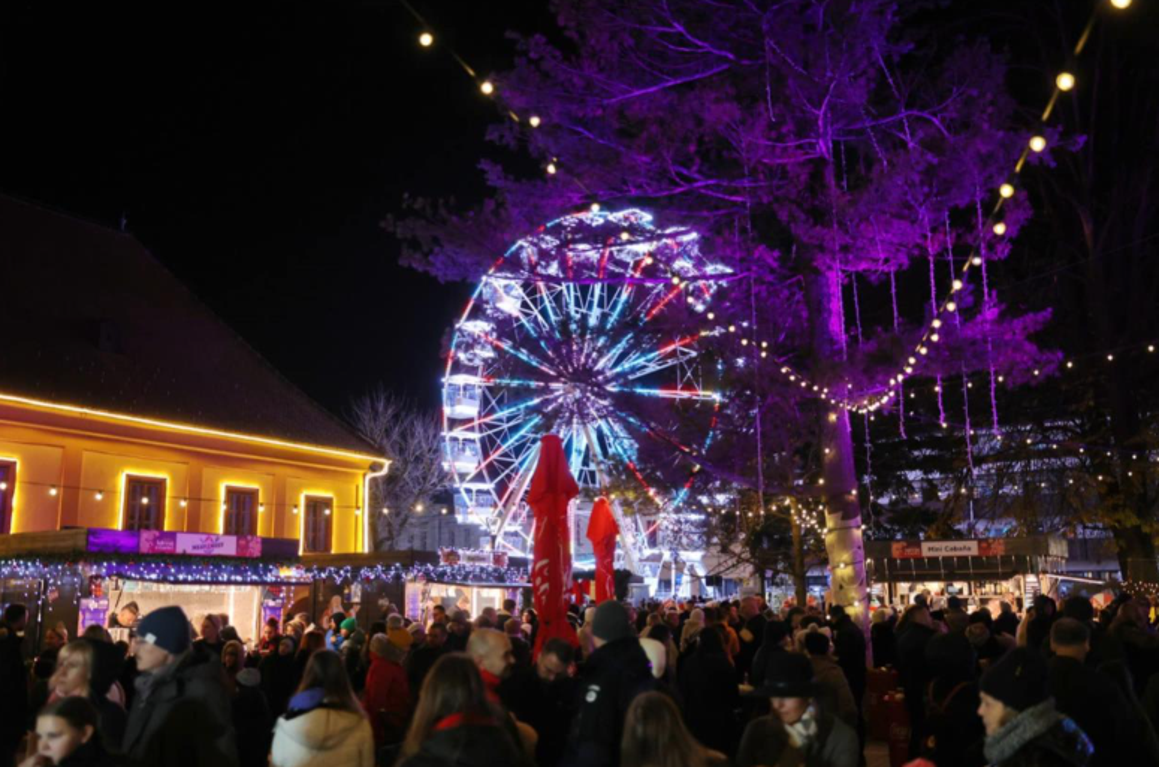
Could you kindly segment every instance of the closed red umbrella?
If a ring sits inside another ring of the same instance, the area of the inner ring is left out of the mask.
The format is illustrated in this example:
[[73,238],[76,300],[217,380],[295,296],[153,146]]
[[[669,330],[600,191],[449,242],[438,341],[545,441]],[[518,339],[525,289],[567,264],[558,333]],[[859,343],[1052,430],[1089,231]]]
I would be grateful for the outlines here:
[[614,575],[614,559],[616,539],[619,529],[611,510],[610,504],[606,498],[600,497],[594,503],[586,534],[587,538],[591,541],[595,558],[596,604],[615,598]]
[[569,471],[559,436],[549,434],[542,437],[537,466],[528,490],[527,501],[533,511],[535,522],[532,575],[533,602],[539,618],[539,625],[533,654],[537,656],[544,643],[553,638],[563,638],[574,646],[578,644],[574,631],[567,619],[566,596],[571,584],[571,560],[569,531],[567,518],[568,504],[580,491]]

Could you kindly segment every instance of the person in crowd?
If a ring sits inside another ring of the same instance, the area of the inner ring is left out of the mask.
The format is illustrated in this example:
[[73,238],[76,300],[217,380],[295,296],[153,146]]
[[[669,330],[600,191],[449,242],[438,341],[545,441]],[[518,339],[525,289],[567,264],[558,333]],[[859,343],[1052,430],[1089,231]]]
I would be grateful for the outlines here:
[[0,690],[4,691],[0,698],[0,767],[9,767],[13,764],[16,751],[25,733],[25,726],[29,716],[28,707],[29,692],[28,677],[24,666],[23,653],[24,631],[27,624],[28,610],[23,604],[14,603],[6,607],[0,620]]
[[131,601],[118,609],[115,613],[110,613],[108,623],[108,628],[120,628],[133,629],[137,624],[140,618],[140,607],[135,601]]
[[262,677],[259,670],[252,667],[244,667],[236,672],[231,696],[233,729],[237,735],[237,744],[240,767],[266,767],[271,742],[273,718],[265,695],[261,688]]
[[451,615],[448,627],[449,631],[446,643],[447,652],[462,652],[466,650],[467,643],[471,630],[466,612],[461,610],[455,610]]
[[636,697],[628,708],[620,748],[620,767],[714,767],[728,765],[724,754],[706,748],[698,742],[684,725],[679,710],[670,697],[658,692],[646,692]]
[[982,751],[985,734],[982,724],[976,714],[980,702],[976,676],[977,661],[972,645],[960,632],[935,635],[926,645],[926,662],[931,678],[926,697],[926,714],[921,744],[923,757],[939,767],[982,767],[986,761]]
[[668,625],[662,623],[646,628],[641,638],[649,638],[658,642],[664,647],[664,654],[663,658],[665,666],[661,671],[661,677],[674,683],[678,672],[678,651]]
[[1149,679],[1159,672],[1159,636],[1148,621],[1149,603],[1137,597],[1123,603],[1109,627],[1106,660],[1123,660],[1129,668],[1135,684],[1135,695],[1142,694]]
[[1004,600],[999,602],[999,615],[995,618],[991,632],[996,636],[1004,634],[1012,638],[1016,637],[1020,621],[1010,602]]
[[627,708],[636,695],[652,690],[655,685],[647,659],[635,636],[627,610],[619,601],[609,600],[598,606],[593,617],[592,630],[594,650],[585,663],[579,683],[582,699],[563,762],[570,767],[587,767],[591,765],[617,765],[623,724]]
[[1096,669],[1103,662],[1105,654],[1105,628],[1095,623],[1095,611],[1090,599],[1085,596],[1076,595],[1068,598],[1064,601],[1060,610],[1060,616],[1075,620],[1083,624],[1087,627],[1090,634],[1089,643],[1090,649],[1086,654],[1085,664]]
[[786,624],[779,620],[770,620],[766,625],[762,643],[755,656],[749,675],[749,684],[753,687],[760,687],[766,679],[769,665],[777,653],[788,651],[790,639]]
[[911,737],[910,758],[917,758],[920,752],[920,733],[924,730],[925,708],[925,697],[930,679],[925,650],[929,641],[936,633],[929,609],[923,604],[915,603],[906,610],[898,624],[896,645],[899,680],[904,691],[906,708],[910,715]]
[[271,618],[266,621],[263,631],[262,637],[258,648],[260,656],[263,658],[276,652],[282,637],[279,631],[279,624],[277,618]]
[[567,740],[568,730],[576,710],[575,691],[575,651],[569,643],[554,637],[546,642],[534,664],[524,667],[517,665],[513,674],[501,685],[500,696],[510,712],[520,721],[527,723],[537,734],[535,761],[538,767],[555,767],[562,757]]
[[426,633],[426,639],[422,646],[415,649],[408,654],[405,664],[408,678],[409,687],[412,692],[420,692],[425,678],[434,664],[444,653],[448,632],[444,623],[432,623]]
[[375,764],[374,740],[371,726],[351,687],[342,659],[336,652],[323,649],[312,653],[297,692],[291,699],[286,713],[276,721],[269,761],[270,767],[371,767]]
[[810,630],[803,633],[803,649],[813,667],[813,677],[819,688],[818,696],[823,706],[852,728],[857,729],[858,717],[857,707],[847,679],[832,654],[832,644],[827,633],[817,630]]
[[[467,655],[475,661],[487,691],[489,701],[499,710],[507,711],[500,695],[500,688],[504,680],[510,676],[514,661],[514,656],[509,638],[503,633],[494,629],[483,628],[473,632],[467,644]],[[531,727],[511,716],[518,733],[519,741],[528,757],[533,757],[536,747],[536,732]]]
[[245,666],[247,652],[244,645],[239,640],[230,640],[224,644],[221,654],[221,664],[226,676],[227,688],[231,695],[235,692],[237,675]]
[[853,621],[842,605],[833,605],[830,609],[830,617],[833,630],[832,642],[837,664],[843,673],[851,692],[856,712],[855,728],[858,733],[860,743],[864,748],[865,736],[862,713],[862,703],[864,699],[867,685],[867,647],[864,633]]
[[[505,626],[507,621],[513,619],[518,619],[517,603],[515,599],[505,598],[502,607],[497,616],[497,621],[499,626]],[[520,625],[522,621],[517,620]]]
[[763,641],[764,630],[767,620],[760,612],[760,600],[755,596],[745,596],[740,602],[738,613],[740,627],[737,632],[740,643],[740,650],[736,659],[736,672],[738,681],[744,681],[750,673],[753,660]]
[[359,628],[356,617],[348,617],[339,625],[339,632],[342,640],[340,654],[343,660],[347,673],[356,692],[361,690],[366,672],[363,666],[363,650],[366,643],[366,634]]
[[81,638],[66,645],[60,651],[56,668],[48,683],[49,691],[48,704],[67,697],[82,697],[88,700],[98,712],[99,730],[107,750],[119,752],[127,724],[127,714],[121,706],[109,699],[108,692],[121,670],[122,656],[114,645]]
[[51,703],[39,712],[35,725],[37,753],[29,757],[21,763],[21,767],[46,767],[51,764],[60,767],[121,767],[121,760],[111,755],[105,748],[99,726],[99,713],[86,698],[70,696]]
[[779,652],[774,654],[768,668],[765,681],[752,695],[770,699],[772,713],[750,721],[740,741],[735,762],[738,767],[756,767],[760,765],[807,765],[811,767],[857,767],[860,756],[856,734],[853,729],[829,712],[825,711],[817,699],[820,689],[813,676],[813,668],[808,658],[796,652]]
[[1054,600],[1046,595],[1040,594],[1034,598],[1033,607],[1033,614],[1029,616],[1026,628],[1026,636],[1027,646],[1040,652],[1048,646],[1050,629],[1056,617],[1056,604]]
[[890,614],[888,609],[880,608],[871,613],[871,626],[870,633],[872,649],[873,667],[878,668],[892,667],[896,664],[896,639],[893,626],[889,624]]
[[446,607],[441,604],[434,604],[431,608],[431,623],[439,623],[446,625],[448,621],[448,617]]
[[946,608],[943,615],[943,621],[946,625],[949,631],[955,633],[964,633],[967,625],[969,617],[962,605],[961,599],[955,595],[950,595],[946,601]]
[[1090,642],[1090,628],[1074,619],[1064,617],[1055,622],[1051,629],[1050,647],[1054,656],[1048,663],[1048,689],[1059,713],[1071,718],[1089,737],[1094,748],[1092,767],[1099,767],[1131,763],[1135,752],[1142,740],[1136,730],[1145,723],[1135,721],[1134,713],[1115,684],[1086,665]]
[[62,626],[50,628],[45,631],[40,653],[36,656],[33,666],[33,678],[39,680],[46,680],[53,672],[59,651],[68,641],[68,631]]
[[305,632],[303,639],[295,657],[295,690],[303,677],[310,658],[314,653],[325,648],[325,636],[323,632],[315,630]]
[[270,710],[271,717],[276,719],[284,713],[297,684],[294,660],[295,643],[291,636],[282,636],[276,651],[262,658],[258,668],[261,678],[261,686]]
[[694,608],[690,613],[688,618],[683,625],[680,633],[679,650],[680,655],[690,652],[694,649],[693,645],[697,634],[705,626],[705,614],[703,609],[699,608]]
[[396,767],[526,767],[530,763],[518,743],[518,739],[509,717],[490,702],[488,692],[475,662],[462,653],[448,653],[437,660],[423,684],[418,704],[396,763]]
[[725,651],[723,627],[717,626],[703,630],[700,634],[696,651],[686,662],[681,672],[679,689],[684,705],[685,720],[691,733],[708,748],[727,754],[733,750],[738,732],[736,712],[740,705],[739,693],[734,671]]
[[378,633],[370,639],[370,663],[362,696],[362,707],[370,718],[376,748],[380,749],[401,742],[411,711],[411,693],[406,673],[402,665],[406,651],[392,643],[385,633]]
[[134,653],[140,675],[136,682],[136,692],[128,718],[123,746],[130,764],[151,767],[155,765],[196,765],[200,767],[228,767],[237,763],[235,739],[229,719],[230,704],[219,659],[208,649],[201,650],[191,647],[189,622],[181,607],[168,606],[150,612],[139,622]]
[[516,666],[524,666],[530,664],[532,649],[524,636],[521,624],[514,618],[508,618],[502,626],[503,630],[507,635],[511,643]]
[[982,678],[978,714],[982,719],[986,734],[984,753],[992,767],[1085,767],[1089,762],[1093,750],[1089,739],[1073,721],[1057,712],[1053,701],[1048,695],[1048,666],[1036,650],[1020,647],[1013,650],[992,666]]
[[340,651],[343,638],[341,634],[341,625],[346,619],[346,614],[340,611],[331,612],[325,633],[325,648],[336,652]]
[[193,643],[195,649],[199,651],[209,651],[220,659],[225,643],[221,635],[223,626],[221,616],[217,614],[206,614],[202,620],[200,628],[200,638]]
[[1098,673],[1105,677],[1115,685],[1126,702],[1130,714],[1129,727],[1132,739],[1135,744],[1134,758],[1141,762],[1151,764],[1159,764],[1159,741],[1152,727],[1140,727],[1137,723],[1147,721],[1147,716],[1135,691],[1134,681],[1129,667],[1123,660],[1110,660],[1103,663],[1098,669]]

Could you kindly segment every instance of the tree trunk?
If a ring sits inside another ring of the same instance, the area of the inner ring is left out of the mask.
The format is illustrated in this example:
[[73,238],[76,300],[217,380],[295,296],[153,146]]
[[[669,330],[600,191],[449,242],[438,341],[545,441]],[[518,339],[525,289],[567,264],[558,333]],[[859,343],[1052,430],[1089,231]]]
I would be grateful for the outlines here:
[[[833,602],[842,606],[868,636],[868,595],[860,508],[857,498],[857,483],[849,416],[843,408],[832,407],[822,419],[821,444],[823,448],[823,499],[825,504],[827,532],[825,542],[829,560],[830,584]],[[823,370],[840,361],[843,338],[841,276],[835,268],[807,276],[807,298],[816,370]],[[843,382],[831,380],[826,383],[833,392],[843,389]]]
[[796,604],[803,608],[807,600],[807,573],[804,560],[803,538],[796,507],[794,503],[793,513],[790,518],[793,552],[792,576],[794,581]]

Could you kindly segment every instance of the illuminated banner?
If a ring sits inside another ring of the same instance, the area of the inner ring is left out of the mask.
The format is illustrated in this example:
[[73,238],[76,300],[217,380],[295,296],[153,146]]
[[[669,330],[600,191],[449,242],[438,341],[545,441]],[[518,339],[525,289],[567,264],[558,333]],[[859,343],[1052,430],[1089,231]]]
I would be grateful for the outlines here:
[[933,541],[900,541],[891,543],[891,557],[899,559],[968,556],[999,556],[1005,553],[1004,539],[984,539],[982,540]]
[[296,558],[298,542],[290,539],[263,538],[256,536],[240,536],[169,531],[131,531],[100,529],[88,529],[86,549],[91,552],[130,554],[177,555],[252,558]]
[[458,549],[440,548],[440,562],[444,565],[473,565],[492,566],[504,568],[508,567],[508,553],[503,551]]

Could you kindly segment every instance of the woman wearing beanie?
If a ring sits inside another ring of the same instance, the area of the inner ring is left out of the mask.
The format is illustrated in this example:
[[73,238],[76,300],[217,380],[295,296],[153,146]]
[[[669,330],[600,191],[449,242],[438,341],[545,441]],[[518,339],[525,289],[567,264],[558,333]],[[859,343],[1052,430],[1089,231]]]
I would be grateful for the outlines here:
[[981,681],[981,704],[978,709],[986,732],[984,752],[992,767],[1085,767],[1093,752],[1090,741],[1072,720],[1058,713],[1047,693],[1048,666],[1035,650],[1018,648],[1009,653],[986,672]]
[[737,767],[755,767],[759,765],[802,765],[806,767],[858,767],[860,752],[857,734],[851,727],[823,709],[817,699],[822,690],[814,678],[813,668],[808,658],[796,652],[776,652],[768,662],[765,683],[750,695],[770,699],[772,714],[752,720],[744,731],[736,757]]

